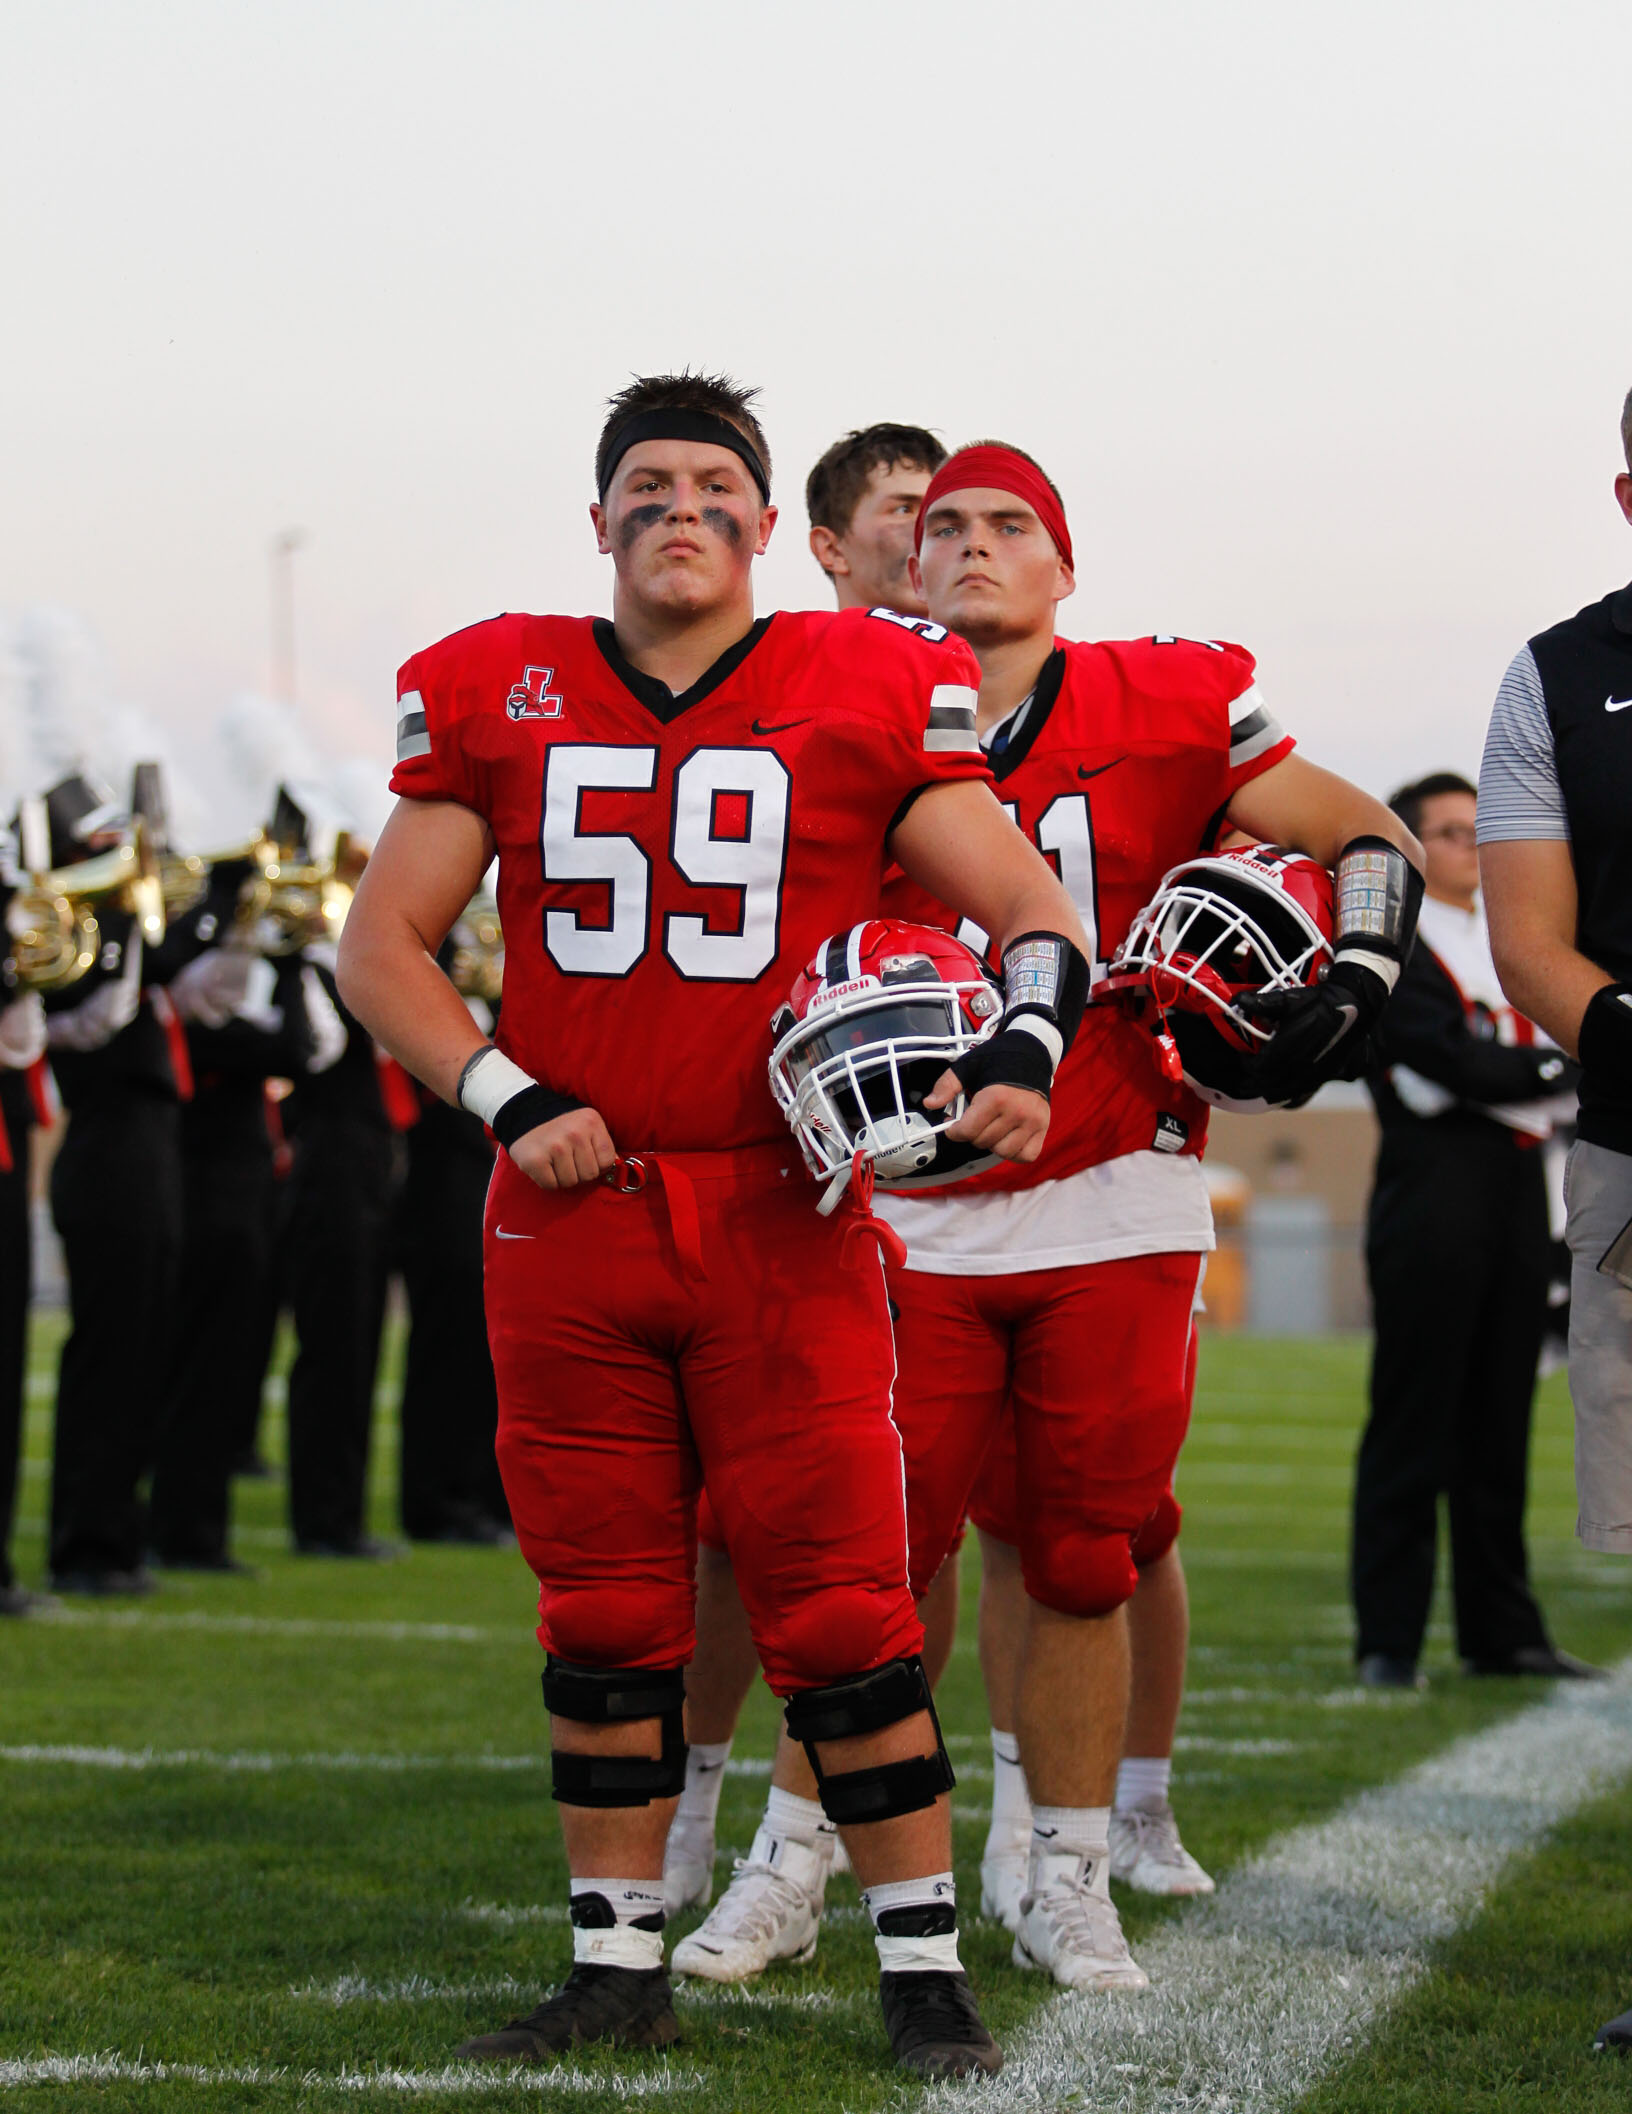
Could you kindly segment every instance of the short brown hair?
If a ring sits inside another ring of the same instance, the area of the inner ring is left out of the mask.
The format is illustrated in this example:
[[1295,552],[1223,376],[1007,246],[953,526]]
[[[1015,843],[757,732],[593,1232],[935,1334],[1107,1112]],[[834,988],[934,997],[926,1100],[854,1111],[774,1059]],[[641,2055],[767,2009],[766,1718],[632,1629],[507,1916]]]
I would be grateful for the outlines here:
[[1388,806],[1414,835],[1419,833],[1424,807],[1429,800],[1453,794],[1464,795],[1477,799],[1477,788],[1466,778],[1449,770],[1432,773],[1397,790],[1389,799]]
[[1632,473],[1632,390],[1629,390],[1623,404],[1620,429],[1624,455],[1627,463],[1628,471]]
[[934,473],[946,459],[947,452],[941,442],[925,428],[884,421],[849,433],[829,447],[810,472],[806,484],[806,503],[811,527],[825,527],[838,537],[847,533],[874,471],[902,465]]
[[771,476],[771,457],[761,424],[750,408],[761,393],[756,387],[745,387],[724,373],[711,375],[684,370],[677,374],[638,377],[609,399],[595,458],[596,490],[604,491],[607,467],[619,430],[637,415],[652,411],[684,410],[710,413],[734,425],[749,440],[763,465],[767,486]]

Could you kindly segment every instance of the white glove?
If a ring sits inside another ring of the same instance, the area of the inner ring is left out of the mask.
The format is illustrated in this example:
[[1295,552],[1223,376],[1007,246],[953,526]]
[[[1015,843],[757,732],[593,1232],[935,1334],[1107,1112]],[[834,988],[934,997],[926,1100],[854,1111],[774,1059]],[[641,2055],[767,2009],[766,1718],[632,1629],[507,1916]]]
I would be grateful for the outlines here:
[[307,1018],[314,1047],[306,1068],[310,1074],[322,1073],[334,1065],[346,1051],[348,1036],[346,1026],[316,970],[309,966],[302,969],[301,983]]
[[211,1029],[224,1028],[248,1001],[254,956],[241,950],[223,947],[208,949],[180,970],[165,987],[179,1016]]
[[44,1054],[47,1044],[46,1018],[41,997],[36,992],[24,992],[0,1008],[0,1067],[23,1070],[32,1065]]
[[125,946],[123,967],[119,976],[107,982],[73,1008],[47,1015],[49,1046],[87,1054],[105,1047],[134,1020],[140,1007],[142,947],[140,937],[134,933]]

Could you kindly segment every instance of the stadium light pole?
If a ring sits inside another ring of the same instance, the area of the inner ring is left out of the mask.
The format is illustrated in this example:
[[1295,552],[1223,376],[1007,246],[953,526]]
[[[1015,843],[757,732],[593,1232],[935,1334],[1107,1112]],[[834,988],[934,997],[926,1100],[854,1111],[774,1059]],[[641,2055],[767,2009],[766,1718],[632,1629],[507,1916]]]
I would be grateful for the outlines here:
[[279,532],[271,541],[272,690],[277,699],[292,706],[296,699],[294,593],[293,556],[308,540],[303,529],[291,528]]

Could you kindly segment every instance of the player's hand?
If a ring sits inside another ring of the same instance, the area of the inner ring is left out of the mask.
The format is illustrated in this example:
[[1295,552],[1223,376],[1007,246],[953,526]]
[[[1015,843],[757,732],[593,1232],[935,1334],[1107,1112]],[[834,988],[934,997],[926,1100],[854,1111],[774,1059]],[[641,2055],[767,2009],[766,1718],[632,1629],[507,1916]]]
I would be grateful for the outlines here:
[[612,1169],[618,1156],[606,1127],[598,1111],[588,1107],[574,1109],[521,1135],[508,1149],[511,1160],[542,1189],[549,1191],[568,1189],[596,1181]]
[[1377,974],[1359,964],[1338,959],[1322,983],[1297,989],[1257,993],[1240,1001],[1255,1020],[1273,1030],[1270,1041],[1254,1059],[1253,1075],[1266,1101],[1290,1106],[1308,1097],[1323,1084],[1336,1079],[1358,1079],[1369,1061],[1369,1037],[1389,997],[1389,988]]
[[[969,1101],[962,1116],[947,1130],[948,1139],[972,1144],[1006,1159],[1024,1163],[1035,1161],[1041,1153],[1049,1125],[1050,1105],[1045,1094],[1015,1085],[995,1084],[981,1088]],[[956,1072],[947,1069],[923,1102],[926,1112],[938,1112],[965,1090]]]

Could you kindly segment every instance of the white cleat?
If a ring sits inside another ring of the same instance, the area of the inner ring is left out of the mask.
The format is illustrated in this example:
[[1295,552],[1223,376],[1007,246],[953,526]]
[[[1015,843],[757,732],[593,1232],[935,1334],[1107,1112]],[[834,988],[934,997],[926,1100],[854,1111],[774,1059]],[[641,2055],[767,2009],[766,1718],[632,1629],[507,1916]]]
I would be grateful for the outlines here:
[[831,1857],[820,1842],[815,1847],[768,1835],[762,1827],[755,1839],[749,1859],[736,1861],[732,1882],[698,1929],[676,1944],[671,1961],[673,1972],[728,1984],[747,1980],[776,1961],[808,1962],[815,1953]]
[[853,1875],[853,1868],[842,1840],[835,1835],[831,1869],[831,1876]]
[[1208,1895],[1216,1890],[1214,1880],[1182,1844],[1175,1815],[1166,1799],[1151,1799],[1125,1810],[1113,1811],[1110,1823],[1111,1876],[1139,1891],[1166,1896]]
[[1018,1932],[1022,1900],[1028,1880],[1029,1839],[1012,1848],[982,1856],[981,1867],[981,1916],[997,1922],[1012,1934]]
[[1138,1990],[1148,1987],[1148,1977],[1131,1957],[1109,1889],[1108,1858],[1057,1854],[1036,1861],[1032,1888],[1024,1895],[1012,1956],[1015,1966],[1048,1972],[1062,1988],[1099,1990]]
[[715,1858],[715,1830],[677,1819],[671,1826],[665,1849],[663,1881],[666,1916],[672,1918],[688,1908],[708,1906],[713,1894]]

